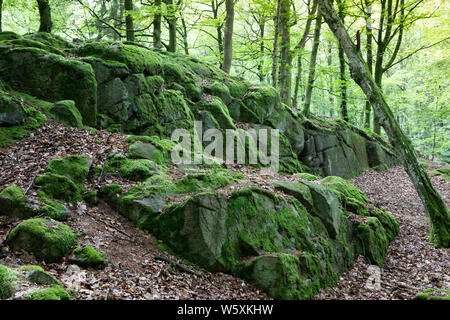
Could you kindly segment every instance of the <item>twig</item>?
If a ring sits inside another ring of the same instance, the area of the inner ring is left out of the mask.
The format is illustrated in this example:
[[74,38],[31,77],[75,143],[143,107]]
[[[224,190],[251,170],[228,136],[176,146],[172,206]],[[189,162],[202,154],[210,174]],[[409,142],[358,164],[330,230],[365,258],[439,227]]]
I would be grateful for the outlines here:
[[108,222],[101,219],[92,214],[87,211],[85,213],[93,218],[98,221],[103,223],[109,227],[112,228],[122,234],[127,236],[128,238],[132,239],[132,236],[127,233],[126,232],[119,229]]
[[182,271],[188,273],[193,274],[199,277],[202,275],[197,272],[192,270],[173,260],[163,256],[154,255],[156,256],[152,257],[156,260],[158,260],[173,264]]

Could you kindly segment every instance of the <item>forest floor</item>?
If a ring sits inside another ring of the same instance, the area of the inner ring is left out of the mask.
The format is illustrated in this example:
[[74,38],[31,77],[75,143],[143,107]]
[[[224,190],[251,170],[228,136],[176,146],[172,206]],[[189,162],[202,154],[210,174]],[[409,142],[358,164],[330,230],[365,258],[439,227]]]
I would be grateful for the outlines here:
[[[92,245],[108,256],[108,267],[100,271],[85,270],[63,262],[48,265],[35,261],[34,257],[23,252],[13,252],[5,245],[0,246],[0,260],[13,265],[34,264],[40,265],[63,282],[66,288],[76,293],[76,299],[269,299],[266,295],[242,280],[226,274],[207,272],[167,252],[159,241],[146,231],[139,229],[105,204],[93,207],[80,204],[69,208],[72,213],[66,223],[76,232],[82,234],[77,245]],[[378,270],[381,274],[381,286],[372,290],[366,284],[372,270],[362,257],[358,258],[351,269],[341,277],[339,283],[320,292],[313,299],[410,299],[427,288],[437,288],[450,289],[450,249],[435,249],[428,241],[429,222],[422,205],[408,177],[400,165],[383,172],[368,170],[350,181],[366,193],[371,203],[394,214],[400,225],[400,234],[390,245],[384,267]],[[36,177],[44,173],[46,166],[51,159],[73,154],[89,155],[93,160],[93,166],[103,165],[108,153],[126,153],[128,148],[123,135],[101,131],[95,132],[65,127],[50,121],[28,138],[0,150],[0,165],[2,172],[0,179],[0,189],[12,184],[21,186],[31,201],[40,204],[33,182]],[[266,182],[274,179],[295,180],[295,176],[265,176],[255,169],[237,167],[232,169],[242,171],[248,183],[228,186],[219,191],[226,192],[249,185],[257,185],[263,188],[271,188]],[[119,183],[125,191],[137,183],[116,177],[102,176],[86,183],[86,188],[91,190],[110,183]],[[433,184],[449,206],[450,202],[450,183],[439,177],[431,177]],[[0,216],[0,242],[4,243],[8,232],[20,221]],[[183,173],[171,167],[173,179],[182,177]],[[20,297],[33,288],[21,288],[16,297]],[[427,170],[436,169],[433,163]]]

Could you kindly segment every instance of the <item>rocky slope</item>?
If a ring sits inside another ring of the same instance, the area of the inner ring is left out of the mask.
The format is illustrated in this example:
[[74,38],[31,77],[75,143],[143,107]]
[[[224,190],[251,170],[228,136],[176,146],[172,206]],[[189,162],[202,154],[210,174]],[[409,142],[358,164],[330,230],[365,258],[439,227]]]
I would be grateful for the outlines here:
[[[68,154],[47,154],[49,160],[37,166],[44,170],[25,185],[18,178],[8,178],[2,185],[0,214],[25,220],[9,232],[5,243],[12,249],[22,250],[47,263],[64,260],[86,267],[98,268],[104,257],[92,248],[81,247],[73,250],[79,238],[66,224],[57,221],[71,221],[74,207],[83,202],[92,208],[104,203],[158,238],[174,253],[210,271],[229,273],[244,279],[277,299],[303,299],[336,282],[360,253],[372,264],[382,265],[389,243],[399,231],[393,215],[369,205],[365,194],[343,179],[357,175],[369,167],[385,168],[396,162],[389,145],[377,136],[342,122],[335,122],[318,118],[305,119],[282,104],[276,90],[270,87],[252,85],[244,80],[228,76],[221,71],[194,58],[152,51],[137,46],[111,42],[91,43],[75,46],[59,38],[45,34],[21,36],[4,32],[0,36],[1,103],[0,116],[1,147],[22,139],[51,119],[98,135],[102,129],[129,135],[122,150],[104,150],[100,158],[82,150]],[[250,176],[241,166],[210,164],[173,166],[170,156],[175,144],[169,138],[175,128],[193,129],[195,120],[201,121],[203,133],[208,129],[275,128],[280,130],[280,172],[288,175],[268,175],[257,166]],[[5,283],[10,287],[17,277],[9,276],[13,271],[5,270]],[[51,294],[63,299],[60,287],[52,289]],[[100,183],[106,176],[110,183]],[[31,188],[34,195],[26,195]]]

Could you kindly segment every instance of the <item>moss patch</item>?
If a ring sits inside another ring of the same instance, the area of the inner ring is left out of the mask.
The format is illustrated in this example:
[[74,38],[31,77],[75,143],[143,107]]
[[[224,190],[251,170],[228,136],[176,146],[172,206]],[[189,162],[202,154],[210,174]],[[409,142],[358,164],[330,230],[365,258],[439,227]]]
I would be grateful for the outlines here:
[[33,300],[70,300],[71,298],[69,294],[62,287],[58,285],[55,285],[50,288],[41,290],[34,291],[26,294],[24,299]]
[[0,298],[1,300],[10,298],[14,292],[15,288],[14,283],[17,279],[18,276],[16,272],[0,264]]
[[79,247],[73,250],[72,255],[70,259],[71,263],[74,263],[82,267],[89,268],[99,269],[103,269],[107,266],[107,262],[104,258],[104,255],[100,253],[91,246],[86,246],[84,247]]

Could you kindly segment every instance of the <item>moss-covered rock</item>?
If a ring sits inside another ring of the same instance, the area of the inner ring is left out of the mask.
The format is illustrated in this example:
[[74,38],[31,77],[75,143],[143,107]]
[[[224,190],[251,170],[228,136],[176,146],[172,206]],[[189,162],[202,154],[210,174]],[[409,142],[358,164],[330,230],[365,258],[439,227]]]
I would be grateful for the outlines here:
[[27,205],[27,200],[23,193],[21,187],[14,185],[10,185],[12,186],[7,187],[0,192],[0,215],[21,218],[28,218],[33,216],[37,214],[37,208]]
[[193,108],[196,112],[201,114],[201,112],[206,111],[212,115],[219,125],[221,129],[236,129],[236,128],[226,106],[224,104],[220,99],[213,98],[213,100],[207,100],[203,99],[198,102]]
[[70,100],[60,101],[55,103],[53,107],[49,110],[51,115],[58,121],[66,125],[79,128],[82,128],[83,124],[82,117],[79,111],[76,107],[74,101]]
[[97,85],[92,67],[88,64],[74,59],[55,54],[39,48],[12,44],[2,46],[0,50],[0,67],[2,71],[2,77],[13,89],[24,92],[45,100],[54,102],[68,99],[74,101],[83,118],[85,124],[91,126],[95,126],[97,121]]
[[33,254],[39,260],[43,260],[48,263],[52,263],[57,261],[65,255],[65,254],[76,241],[76,237],[72,230],[67,226],[50,219],[35,218],[23,221],[11,231],[7,238],[7,244],[14,249],[21,249]]
[[4,147],[9,145],[17,141],[25,138],[29,136],[32,130],[41,127],[47,120],[44,115],[34,108],[32,107],[24,107],[25,117],[25,123],[21,125],[13,126],[0,126],[0,147]]
[[80,192],[79,186],[75,184],[72,180],[65,176],[51,173],[47,173],[38,177],[35,181],[35,184],[39,187],[42,192],[46,194],[49,198],[62,200],[68,202],[74,203],[78,202],[82,200]]
[[301,179],[309,181],[315,181],[321,179],[321,177],[319,176],[308,173],[295,173],[294,175]]
[[10,298],[13,294],[15,290],[15,284],[14,284],[18,277],[18,273],[13,270],[12,270],[1,264],[0,265],[0,300],[2,300]]
[[321,180],[321,184],[327,187],[333,191],[339,199],[342,205],[345,210],[351,211],[360,215],[368,215],[368,210],[364,207],[368,202],[366,195],[362,191],[358,189],[346,180],[340,177],[332,176],[328,176]]
[[117,184],[110,184],[101,188],[98,193],[98,196],[110,205],[111,207],[116,208],[118,204],[118,200],[119,196],[123,193],[123,189]]
[[29,293],[27,293],[24,297],[29,300],[70,300],[71,298],[68,292],[64,290],[64,288],[59,285],[55,285],[50,288],[41,290],[33,291]]
[[384,258],[388,248],[389,244],[389,239],[385,229],[378,219],[375,217],[367,217],[365,222],[358,223],[354,230],[354,234],[358,240],[356,243],[356,252],[364,255],[370,264],[375,264],[382,268],[384,262]]
[[144,180],[158,172],[158,168],[155,162],[147,159],[129,159],[125,156],[121,154],[113,155],[115,154],[109,154],[105,163],[105,172],[111,174],[117,174],[125,178],[133,180]]
[[4,91],[0,90],[0,126],[21,125],[26,121],[26,115],[23,106],[22,102],[14,97],[8,94]]
[[46,168],[47,172],[60,175],[65,176],[70,179],[78,186],[80,190],[83,189],[84,182],[86,178],[89,173],[90,168],[92,164],[92,160],[89,156],[76,155],[72,155],[63,158],[55,159],[51,160]]
[[104,254],[100,253],[91,246],[86,246],[84,247],[79,247],[74,249],[71,256],[69,260],[70,263],[73,263],[85,268],[103,269],[107,266],[107,262],[104,258]]
[[30,282],[41,285],[60,285],[61,283],[55,278],[47,272],[36,268],[37,269],[31,270],[26,270],[20,269],[24,271],[25,271],[25,278]]

